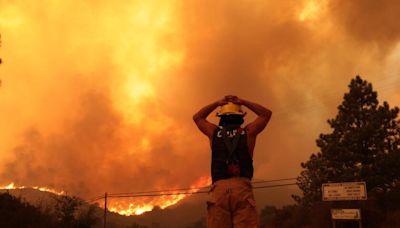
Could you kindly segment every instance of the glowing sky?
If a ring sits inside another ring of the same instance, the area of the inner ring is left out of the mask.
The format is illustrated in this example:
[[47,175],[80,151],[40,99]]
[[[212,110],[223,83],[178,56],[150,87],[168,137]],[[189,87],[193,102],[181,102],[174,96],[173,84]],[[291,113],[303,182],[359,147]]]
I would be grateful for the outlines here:
[[[298,176],[300,169],[299,164],[317,150],[314,142],[319,133],[328,131],[326,120],[333,117],[351,78],[358,74],[373,84],[381,101],[386,100],[393,106],[400,106],[400,64],[400,27],[397,20],[400,13],[400,2],[394,0],[380,1],[311,0],[297,1],[107,1],[58,1],[54,0],[26,1],[0,0],[0,32],[2,36],[0,76],[3,82],[0,91],[0,179],[6,184],[12,181],[20,185],[49,186],[86,197],[109,192],[120,192],[190,186],[209,174],[210,156],[207,139],[198,132],[190,117],[203,106],[230,93],[263,104],[274,112],[268,128],[259,136],[255,152],[255,179],[272,179]],[[259,204],[292,202],[288,193],[295,191],[295,187],[258,194]],[[247,122],[255,116],[249,114]]]

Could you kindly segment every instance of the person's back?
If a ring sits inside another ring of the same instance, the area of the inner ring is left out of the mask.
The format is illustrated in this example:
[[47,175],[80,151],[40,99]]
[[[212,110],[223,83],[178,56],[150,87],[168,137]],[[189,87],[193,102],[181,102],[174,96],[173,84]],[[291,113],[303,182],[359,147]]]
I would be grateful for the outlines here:
[[[249,152],[247,142],[247,135],[246,131],[242,128],[232,129],[227,129],[221,126],[216,129],[213,137],[211,146],[212,150],[211,170],[212,182],[214,183],[219,180],[226,179],[232,177],[232,175],[237,176],[245,177],[252,180],[253,174],[252,158]],[[226,144],[232,142],[232,147],[234,146],[235,151],[230,151]]]
[[[253,153],[257,136],[266,126],[271,116],[271,111],[258,104],[241,99],[235,96],[226,96],[226,97],[203,108],[192,117],[200,130],[209,137],[212,152],[211,161],[211,174],[213,184],[211,190],[211,200],[207,202],[208,216],[208,227],[216,227],[220,228],[229,227],[258,227],[258,217],[252,189],[251,180],[253,176]],[[242,104],[257,114],[257,118],[245,127],[240,128],[244,121],[243,118],[246,113],[242,111],[241,106]],[[207,116],[218,106],[222,106],[218,115],[220,118],[219,126],[211,123],[206,120]]]

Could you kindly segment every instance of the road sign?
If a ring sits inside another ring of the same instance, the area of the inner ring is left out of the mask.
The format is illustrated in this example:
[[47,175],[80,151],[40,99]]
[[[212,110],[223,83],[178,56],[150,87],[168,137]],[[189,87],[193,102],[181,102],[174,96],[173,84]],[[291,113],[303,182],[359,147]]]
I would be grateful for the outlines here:
[[342,183],[326,183],[322,185],[322,197],[323,201],[332,201],[353,200],[366,200],[367,198],[366,183],[364,182],[344,182]]
[[361,218],[361,214],[360,209],[331,209],[331,213],[332,219],[337,220],[360,220]]

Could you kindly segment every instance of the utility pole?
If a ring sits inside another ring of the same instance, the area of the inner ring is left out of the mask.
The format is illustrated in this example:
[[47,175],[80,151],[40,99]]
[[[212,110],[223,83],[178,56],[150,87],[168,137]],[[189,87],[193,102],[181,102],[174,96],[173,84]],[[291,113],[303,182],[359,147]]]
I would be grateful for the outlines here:
[[107,192],[105,192],[104,201],[104,228],[106,228],[106,223],[107,209]]

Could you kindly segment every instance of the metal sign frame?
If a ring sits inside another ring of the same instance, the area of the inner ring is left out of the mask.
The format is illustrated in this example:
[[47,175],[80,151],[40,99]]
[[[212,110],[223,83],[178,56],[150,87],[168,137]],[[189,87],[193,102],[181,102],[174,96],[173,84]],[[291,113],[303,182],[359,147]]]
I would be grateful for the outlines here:
[[[340,209],[336,208],[338,209],[331,209],[331,218],[335,220],[361,220],[361,210],[356,208],[350,209],[346,208]],[[354,214],[354,218],[353,216]]]
[[367,200],[367,194],[366,183],[364,182],[344,182],[342,183],[326,183],[322,184],[322,200],[325,201],[336,201],[357,200]]

